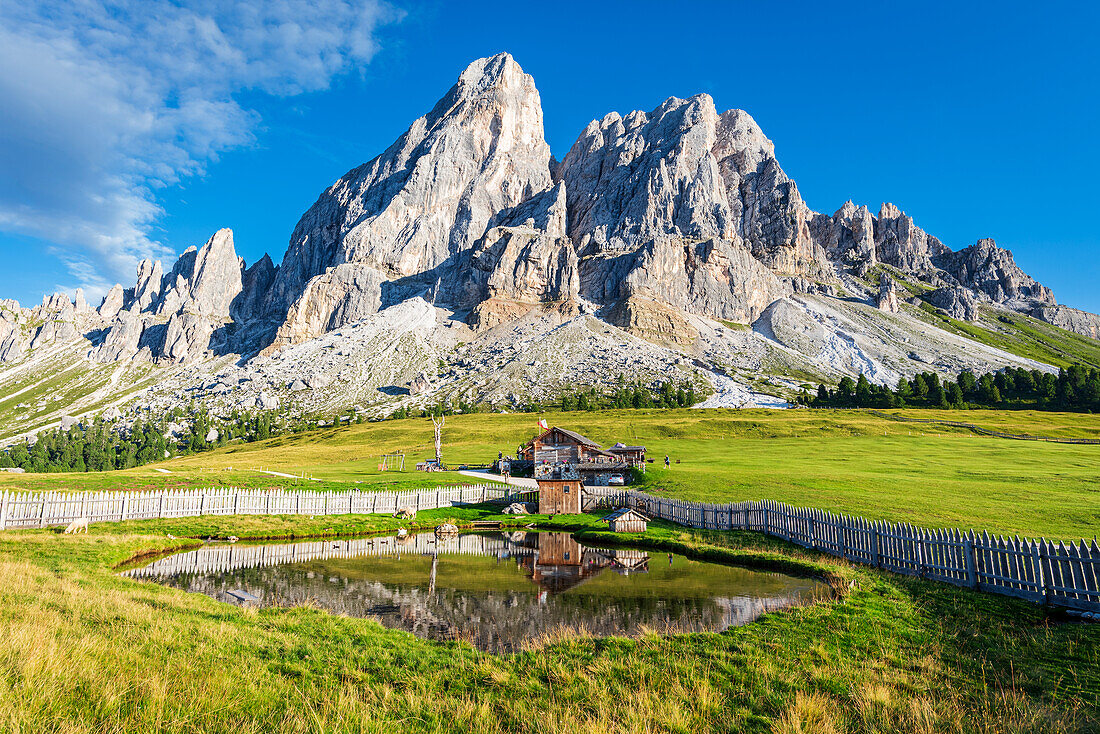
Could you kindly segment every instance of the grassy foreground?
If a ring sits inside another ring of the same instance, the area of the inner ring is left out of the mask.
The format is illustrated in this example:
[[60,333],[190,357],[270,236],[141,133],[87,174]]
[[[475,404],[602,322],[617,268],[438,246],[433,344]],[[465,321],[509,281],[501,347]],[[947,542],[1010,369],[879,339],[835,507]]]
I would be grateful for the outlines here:
[[[689,532],[668,526],[652,527],[637,543],[722,561],[821,574],[847,590],[840,600],[774,614],[728,633],[593,639],[578,630],[565,630],[512,657],[484,654],[463,643],[432,643],[367,620],[340,617],[312,608],[250,610],[225,605],[201,595],[118,577],[112,567],[134,556],[188,544],[177,537],[237,534],[242,537],[330,534],[387,528],[394,520],[374,516],[317,518],[207,518],[94,526],[88,536],[66,536],[43,530],[0,534],[0,729],[9,732],[384,732],[400,731],[547,732],[751,731],[756,732],[949,732],[1094,731],[1100,724],[1100,626],[1060,622],[1033,605],[854,567],[749,534]],[[484,514],[475,508],[423,514],[427,526],[449,516],[463,521]],[[580,538],[596,544],[608,540],[589,517],[580,519]]]
[[[547,414],[547,421],[577,430],[606,445],[619,441],[644,443],[655,462],[646,476],[646,489],[671,496],[721,502],[764,498],[880,519],[1064,539],[1090,538],[1100,532],[1100,446],[1035,443],[978,436],[964,429],[896,423],[861,411],[674,410]],[[0,475],[0,489],[90,489],[224,486],[392,489],[477,481],[461,475],[378,471],[380,453],[406,450],[408,467],[432,455],[432,425],[427,419],[404,419],[287,436],[172,460],[153,467],[98,474]],[[536,415],[484,415],[449,416],[444,434],[444,459],[451,464],[486,462],[511,452],[536,431]],[[895,411],[909,416],[957,419],[1006,431],[1072,437],[1100,437],[1100,416],[1029,411],[907,411]],[[257,467],[294,474],[305,473],[326,481],[304,482],[252,472]],[[659,465],[665,454],[680,462],[667,472]]]

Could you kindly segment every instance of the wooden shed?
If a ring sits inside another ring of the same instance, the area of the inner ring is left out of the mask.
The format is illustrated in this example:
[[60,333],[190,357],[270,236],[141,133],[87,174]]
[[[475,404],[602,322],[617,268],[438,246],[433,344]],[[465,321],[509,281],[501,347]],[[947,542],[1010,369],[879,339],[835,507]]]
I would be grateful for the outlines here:
[[539,514],[579,514],[581,510],[582,483],[575,467],[565,464],[541,464],[535,466],[535,477],[539,491]]
[[601,521],[608,522],[610,531],[615,532],[643,532],[647,529],[647,525],[649,518],[635,510],[630,508],[621,508],[601,518]]

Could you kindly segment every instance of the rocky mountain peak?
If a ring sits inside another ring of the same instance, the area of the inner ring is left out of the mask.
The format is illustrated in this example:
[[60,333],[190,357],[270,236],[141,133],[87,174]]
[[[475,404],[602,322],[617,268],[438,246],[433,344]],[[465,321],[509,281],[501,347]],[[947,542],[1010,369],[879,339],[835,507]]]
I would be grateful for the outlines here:
[[518,205],[552,186],[549,148],[544,138],[541,102],[533,81],[507,53],[472,62],[442,99],[379,157],[353,170],[330,187],[298,223],[267,300],[267,311],[274,318],[287,317],[276,337],[278,344],[301,340],[374,312],[383,305],[382,283],[397,280],[404,297],[428,292],[483,234],[495,214]]

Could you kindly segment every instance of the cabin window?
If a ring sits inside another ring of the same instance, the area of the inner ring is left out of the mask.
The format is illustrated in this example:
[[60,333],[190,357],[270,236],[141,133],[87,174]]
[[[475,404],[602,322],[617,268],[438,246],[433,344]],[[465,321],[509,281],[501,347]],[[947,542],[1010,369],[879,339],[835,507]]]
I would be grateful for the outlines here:
[[570,560],[571,555],[570,552],[566,551],[565,553],[564,551],[564,560]]
[[570,486],[568,485],[564,485],[563,490],[564,488],[564,493],[570,493]]

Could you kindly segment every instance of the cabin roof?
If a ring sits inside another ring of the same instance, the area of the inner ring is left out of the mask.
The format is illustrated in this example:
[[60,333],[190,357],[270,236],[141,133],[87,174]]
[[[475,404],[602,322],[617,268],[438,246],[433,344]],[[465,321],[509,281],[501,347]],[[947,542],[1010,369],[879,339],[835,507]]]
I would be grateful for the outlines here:
[[621,443],[618,443],[613,446],[605,450],[609,452],[634,451],[645,451],[647,447],[639,445],[625,445]]
[[526,447],[533,445],[535,441],[540,440],[552,432],[557,431],[574,440],[579,444],[600,449],[600,445],[584,436],[578,433],[562,428],[556,426],[552,426],[536,436],[523,446]]
[[610,521],[632,516],[635,519],[648,522],[649,518],[641,513],[633,509],[624,507],[616,510],[601,518],[601,521],[610,522]]

